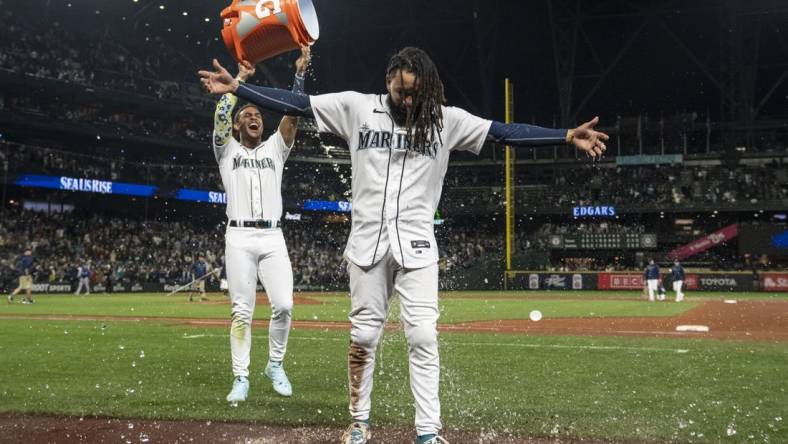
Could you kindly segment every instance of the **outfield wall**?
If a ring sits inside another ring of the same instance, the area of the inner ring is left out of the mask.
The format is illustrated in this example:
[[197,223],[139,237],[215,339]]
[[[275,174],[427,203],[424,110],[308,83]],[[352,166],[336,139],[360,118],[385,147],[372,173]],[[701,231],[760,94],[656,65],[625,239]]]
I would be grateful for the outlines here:
[[[519,271],[510,274],[506,287],[512,290],[641,290],[644,286],[644,281],[642,273],[636,272],[587,272],[571,273],[561,272],[555,273]],[[705,272],[703,273],[687,273],[684,282],[684,289],[690,291],[765,291],[769,292],[782,291],[788,291],[788,272],[766,272],[762,273],[746,272]],[[662,273],[662,283],[668,290],[672,290],[672,276],[668,273]]]
[[[462,273],[442,273],[440,283],[441,290],[501,290],[505,287],[509,290],[564,290],[568,291],[597,290],[608,291],[631,290],[642,290],[644,285],[642,273],[634,272],[576,272],[513,271],[509,273],[509,280],[504,285],[502,273],[489,269],[483,270],[467,270]],[[788,292],[788,272],[707,272],[703,273],[687,273],[683,288],[688,291],[741,291]],[[142,284],[120,284],[107,288],[102,285],[91,285],[91,293],[169,293],[182,285],[173,283],[144,283]],[[73,293],[76,289],[76,283],[56,282],[54,283],[33,283],[33,293]],[[295,286],[295,291],[347,291],[347,280],[328,287],[313,287]],[[672,281],[669,273],[664,273],[661,278],[667,290],[672,291]],[[206,282],[206,292],[220,292],[218,283]],[[9,293],[14,288],[4,288],[5,293]],[[263,291],[262,286],[258,285],[258,291]],[[188,293],[188,288],[180,291]]]

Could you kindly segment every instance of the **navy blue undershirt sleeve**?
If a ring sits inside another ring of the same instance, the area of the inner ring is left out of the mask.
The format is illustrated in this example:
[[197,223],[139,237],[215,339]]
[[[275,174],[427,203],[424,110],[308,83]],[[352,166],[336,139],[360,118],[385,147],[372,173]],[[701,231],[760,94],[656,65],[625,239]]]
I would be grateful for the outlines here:
[[492,121],[487,137],[487,140],[492,142],[516,146],[536,146],[566,144],[567,129],[558,129],[546,128],[532,125],[517,123],[506,124],[496,121]]
[[235,93],[238,96],[267,110],[290,116],[313,117],[310,100],[307,95],[280,89],[261,86],[251,85],[241,82]]

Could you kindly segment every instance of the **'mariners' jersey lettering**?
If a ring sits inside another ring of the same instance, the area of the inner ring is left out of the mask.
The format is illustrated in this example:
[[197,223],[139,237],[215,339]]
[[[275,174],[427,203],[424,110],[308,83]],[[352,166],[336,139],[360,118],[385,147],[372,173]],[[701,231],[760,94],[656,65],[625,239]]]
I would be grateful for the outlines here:
[[492,122],[455,107],[442,107],[443,125],[428,136],[429,142],[416,146],[412,134],[394,121],[384,95],[369,95],[354,91],[310,96],[310,103],[319,132],[330,132],[346,140],[349,148],[353,175],[352,182],[352,226],[345,253],[349,261],[361,266],[369,266],[378,262],[390,251],[397,263],[405,268],[422,268],[437,262],[439,254],[433,229],[434,219],[451,151],[467,151],[478,155],[487,137]]
[[250,158],[246,158],[239,155],[233,158],[233,164],[232,169],[235,170],[239,168],[267,169],[265,168],[275,169],[274,163],[271,158],[254,159]]
[[438,142],[433,142],[427,141],[422,146],[418,147],[413,146],[411,137],[403,130],[396,131],[393,135],[390,131],[380,130],[373,130],[364,124],[359,131],[358,143],[357,150],[372,149],[386,149],[391,148],[415,153],[435,159],[437,152],[443,146]]

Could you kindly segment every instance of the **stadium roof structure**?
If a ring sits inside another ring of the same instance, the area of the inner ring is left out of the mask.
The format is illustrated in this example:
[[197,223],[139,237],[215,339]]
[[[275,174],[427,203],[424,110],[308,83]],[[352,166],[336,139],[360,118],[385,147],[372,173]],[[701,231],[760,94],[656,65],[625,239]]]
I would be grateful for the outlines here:
[[[540,0],[536,1],[452,0],[380,2],[314,0],[321,26],[321,36],[315,47],[314,73],[310,88],[313,93],[352,89],[368,92],[383,91],[383,73],[389,54],[406,45],[421,46],[433,56],[441,70],[450,103],[488,117],[502,118],[503,78],[509,76],[515,83],[515,114],[519,120],[561,125],[580,121],[594,115],[670,114],[697,111],[715,120],[738,121],[749,124],[761,118],[784,114],[788,97],[788,12],[785,2],[773,0],[621,1]],[[86,24],[129,44],[164,43],[177,49],[183,56],[183,63],[195,68],[207,66],[213,56],[231,62],[219,36],[219,11],[230,2],[192,2],[180,0],[75,0],[71,2],[9,2],[3,8],[41,20],[56,21],[62,26],[85,30]],[[267,72],[266,81],[284,84],[290,78],[279,72]]]

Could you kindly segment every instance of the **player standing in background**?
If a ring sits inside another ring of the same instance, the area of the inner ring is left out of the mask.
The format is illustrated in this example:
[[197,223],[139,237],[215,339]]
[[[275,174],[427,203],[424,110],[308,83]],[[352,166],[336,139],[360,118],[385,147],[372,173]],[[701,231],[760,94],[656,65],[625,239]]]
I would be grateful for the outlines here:
[[205,292],[205,276],[207,273],[207,266],[202,255],[199,255],[198,257],[192,265],[190,270],[191,280],[194,282],[190,288],[188,299],[189,303],[193,301],[193,294],[195,290],[199,291],[201,301],[207,301],[208,299]]
[[[269,327],[269,360],[264,373],[271,379],[274,390],[282,396],[292,396],[292,388],[283,367],[291,320],[293,280],[291,266],[281,227],[282,208],[281,185],[284,164],[294,143],[298,121],[298,117],[283,117],[276,132],[262,143],[263,123],[260,111],[254,104],[242,105],[233,119],[232,112],[237,100],[236,95],[224,94],[217,105],[213,138],[214,151],[227,197],[228,224],[226,234],[225,261],[232,312],[232,319],[230,339],[234,380],[233,387],[226,399],[231,403],[245,401],[248,395],[252,321],[256,299],[256,288],[259,276],[270,302],[272,311]],[[305,47],[296,63],[296,72],[293,91],[303,95],[304,74],[310,58],[310,49]],[[254,74],[254,68],[246,61],[239,65],[239,80],[243,81]],[[233,130],[238,136],[237,140],[232,136]]]
[[684,298],[684,294],[682,290],[683,284],[685,277],[685,273],[683,268],[678,260],[675,260],[672,269],[671,267],[672,281],[672,285],[673,289],[676,294],[676,302],[681,302]]
[[309,96],[278,89],[247,85],[236,80],[214,59],[215,72],[201,71],[202,82],[209,91],[216,94],[232,92],[267,109],[288,114],[315,117],[320,132],[330,132],[346,139],[351,152],[352,174],[352,226],[346,249],[351,295],[351,338],[348,355],[351,424],[343,435],[342,443],[363,444],[371,437],[369,422],[376,347],[382,334],[391,296],[396,292],[400,297],[401,316],[408,344],[410,387],[416,402],[415,423],[418,443],[446,442],[438,435],[441,429],[439,391],[440,369],[437,338],[438,300],[438,251],[434,234],[434,218],[451,152],[464,150],[478,154],[486,141],[525,146],[571,144],[594,158],[604,152],[607,135],[594,130],[597,118],[574,129],[550,129],[524,124],[505,124],[480,118],[458,108],[445,106],[444,88],[434,64],[424,51],[409,46],[390,58],[385,80],[388,94],[378,95],[349,92]]
[[7,298],[9,304],[13,302],[14,298],[20,291],[24,290],[26,291],[26,295],[22,302],[24,304],[31,304],[34,302],[32,298],[32,291],[33,279],[32,277],[34,265],[34,260],[30,249],[24,251],[23,255],[19,258],[17,266],[19,277],[19,285]]
[[[648,300],[652,303],[655,299],[655,294],[658,293],[659,285],[660,271],[659,266],[655,263],[654,259],[649,259],[649,263],[646,268],[644,272],[644,279],[646,283],[648,291]],[[664,294],[659,296],[659,300],[664,300]]]
[[89,295],[90,293],[90,279],[91,273],[90,266],[89,262],[85,262],[78,268],[77,273],[77,277],[79,281],[77,289],[74,294],[79,295],[83,287],[86,289],[86,294]]

